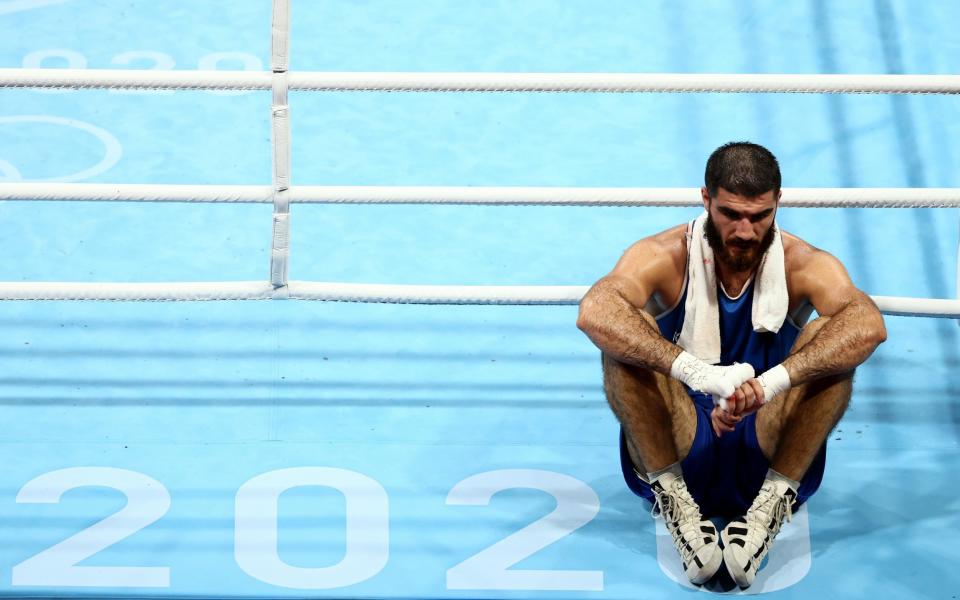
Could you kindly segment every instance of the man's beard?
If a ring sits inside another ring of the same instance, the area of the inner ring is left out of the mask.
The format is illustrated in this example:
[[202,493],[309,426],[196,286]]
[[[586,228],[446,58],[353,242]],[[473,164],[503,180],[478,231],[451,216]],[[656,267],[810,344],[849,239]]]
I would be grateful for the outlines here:
[[[774,238],[774,228],[772,224],[762,239],[755,242],[733,242],[725,243],[714,223],[710,214],[708,213],[705,225],[705,232],[709,245],[713,249],[716,261],[733,272],[748,272],[757,267],[765,253],[772,243]],[[734,246],[743,250],[734,253],[729,246]]]

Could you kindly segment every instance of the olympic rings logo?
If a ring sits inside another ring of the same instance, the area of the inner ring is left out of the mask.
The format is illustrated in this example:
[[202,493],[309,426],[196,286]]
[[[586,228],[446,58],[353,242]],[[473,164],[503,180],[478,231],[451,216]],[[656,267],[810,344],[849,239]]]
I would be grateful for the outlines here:
[[[34,181],[61,182],[71,182],[89,179],[109,170],[118,163],[123,153],[121,144],[115,136],[104,129],[80,120],[49,115],[16,115],[18,116],[0,117],[0,126],[7,124],[32,123],[47,123],[75,129],[93,136],[99,140],[105,152],[99,162],[93,166],[73,173],[56,177],[30,179]],[[24,179],[20,171],[16,166],[0,157],[0,180],[17,181]]]

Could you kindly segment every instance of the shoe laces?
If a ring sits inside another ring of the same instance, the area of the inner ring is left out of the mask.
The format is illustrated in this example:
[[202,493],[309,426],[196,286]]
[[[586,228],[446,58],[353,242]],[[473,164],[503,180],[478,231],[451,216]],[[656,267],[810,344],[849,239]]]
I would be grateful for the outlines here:
[[759,529],[758,534],[761,539],[769,537],[770,541],[778,533],[785,517],[787,522],[792,521],[792,502],[790,498],[777,492],[775,484],[771,482],[765,482],[753,504],[747,512],[745,519],[749,530]]
[[[667,484],[664,490],[655,494],[656,499],[651,514],[656,518],[658,511],[663,515],[676,541],[678,532],[682,534],[690,541],[702,539],[706,534],[700,530],[700,525],[703,519],[698,506],[690,494],[682,479],[677,478]],[[672,526],[673,521],[677,523],[675,530]],[[685,554],[685,548],[680,551]]]

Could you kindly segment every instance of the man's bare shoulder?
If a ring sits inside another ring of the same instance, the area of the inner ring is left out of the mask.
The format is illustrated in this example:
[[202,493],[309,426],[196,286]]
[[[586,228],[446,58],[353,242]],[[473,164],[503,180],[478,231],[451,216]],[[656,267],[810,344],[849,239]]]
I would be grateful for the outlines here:
[[686,224],[681,224],[637,241],[624,254],[624,258],[656,262],[663,268],[667,269],[676,268],[681,273],[685,267],[687,251],[686,234]]
[[801,266],[819,249],[795,235],[781,229],[781,235],[783,243],[784,251],[785,266],[788,273],[794,271]]
[[805,299],[810,301],[820,315],[832,315],[847,301],[862,293],[857,290],[842,263],[831,254],[797,237],[784,232],[783,236],[786,273],[792,308]]
[[684,223],[667,229],[651,236],[646,239],[656,240],[656,242],[665,246],[680,246],[685,253],[686,251],[686,233],[688,225]]
[[841,267],[839,260],[829,253],[786,231],[781,231],[784,249],[785,269],[788,274],[803,272],[807,270],[820,268],[827,263],[833,263]]
[[640,240],[627,249],[611,273],[603,279],[617,282],[621,294],[628,298],[634,305],[640,307],[644,306],[653,294],[658,294],[662,301],[671,304],[680,295],[686,263],[686,225],[679,225]]

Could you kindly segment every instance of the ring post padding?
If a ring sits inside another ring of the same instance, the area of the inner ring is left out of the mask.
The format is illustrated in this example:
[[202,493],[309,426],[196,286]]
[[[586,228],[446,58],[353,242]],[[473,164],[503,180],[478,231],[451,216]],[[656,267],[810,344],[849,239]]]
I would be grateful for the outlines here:
[[271,114],[273,153],[273,202],[274,206],[270,272],[271,285],[276,289],[283,289],[287,285],[289,266],[290,144],[290,130],[288,96],[289,8],[289,0],[274,0],[273,7],[272,48],[271,52],[272,86],[272,101]]
[[289,256],[289,154],[289,129],[288,108],[284,107],[274,107],[273,114],[274,166],[273,221],[273,230],[271,256],[271,282],[274,287],[279,288],[287,284]]
[[272,39],[271,68],[273,72],[286,72],[288,69],[289,47],[289,0],[274,0],[273,5]]
[[289,257],[289,213],[274,213],[273,218],[273,230],[271,256],[271,283],[274,288],[281,288],[287,285]]
[[275,191],[288,191],[290,179],[290,139],[289,108],[285,105],[276,105],[272,108],[273,153],[274,157],[273,164],[274,186]]

